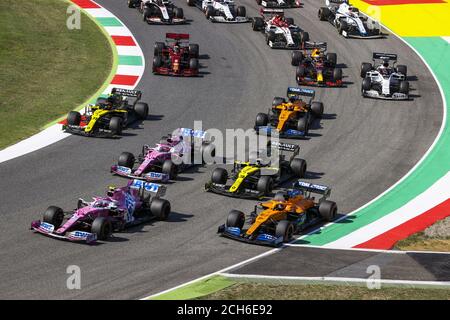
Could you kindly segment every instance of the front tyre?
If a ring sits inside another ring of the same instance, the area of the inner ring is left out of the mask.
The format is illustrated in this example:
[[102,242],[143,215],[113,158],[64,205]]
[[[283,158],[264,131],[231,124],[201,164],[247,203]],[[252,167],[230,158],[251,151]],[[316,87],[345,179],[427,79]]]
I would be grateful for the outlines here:
[[336,218],[337,212],[337,206],[335,202],[327,200],[325,200],[320,203],[319,208],[319,212],[322,218],[326,221],[332,221]]
[[282,237],[283,241],[284,242],[288,242],[292,239],[294,232],[294,227],[292,223],[290,221],[286,220],[280,220],[276,226],[275,233],[276,238]]
[[112,225],[110,221],[106,218],[104,217],[98,217],[94,219],[94,220],[91,227],[91,233],[93,233],[97,235],[97,239],[102,240],[106,240],[112,233]]
[[226,222],[226,227],[229,227],[242,229],[244,225],[245,221],[245,216],[243,212],[236,210],[231,210],[228,215]]
[[43,222],[45,222],[53,225],[56,231],[60,226],[61,226],[64,218],[64,214],[62,209],[58,207],[54,206],[51,206],[47,208],[47,209],[44,213],[43,218]]

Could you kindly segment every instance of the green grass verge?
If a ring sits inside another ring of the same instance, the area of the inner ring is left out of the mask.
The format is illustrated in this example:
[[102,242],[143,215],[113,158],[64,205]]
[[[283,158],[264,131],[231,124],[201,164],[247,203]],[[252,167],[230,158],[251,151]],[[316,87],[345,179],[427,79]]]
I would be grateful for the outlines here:
[[444,238],[433,238],[426,236],[424,232],[419,232],[407,238],[396,243],[395,249],[399,250],[412,251],[429,251],[450,252],[450,237]]
[[222,290],[216,292],[199,298],[203,300],[270,300],[450,300],[450,290],[446,289],[433,289],[403,288],[387,287],[379,289],[369,289],[361,286],[327,285],[275,285],[255,283],[236,283]]
[[28,2],[25,7],[21,1],[12,1],[0,2],[0,90],[2,97],[0,101],[0,149],[38,132],[45,124],[64,115],[89,99],[100,89],[111,75],[115,57],[108,39],[96,23],[83,13],[81,17],[81,30],[70,30],[66,27],[68,2],[59,0],[39,0]]

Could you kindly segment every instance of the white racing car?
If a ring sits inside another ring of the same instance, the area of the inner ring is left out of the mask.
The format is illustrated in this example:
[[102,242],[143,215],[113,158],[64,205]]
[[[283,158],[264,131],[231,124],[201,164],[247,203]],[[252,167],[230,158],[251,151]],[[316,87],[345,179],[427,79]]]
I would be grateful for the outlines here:
[[256,0],[257,4],[263,6],[261,7],[270,8],[299,8],[303,6],[303,5],[300,0]]
[[361,15],[358,9],[349,4],[348,0],[326,0],[326,7],[321,7],[318,12],[318,16],[321,21],[328,21],[338,29],[338,32],[347,38],[379,38],[383,37],[380,28],[380,23],[368,17]]
[[166,0],[127,0],[129,8],[137,8],[139,12],[141,12],[143,16],[143,20],[150,24],[183,24],[187,22],[184,16],[183,9],[175,6],[172,1]]
[[206,18],[213,22],[230,23],[241,23],[248,22],[249,20],[246,15],[246,8],[243,6],[236,6],[233,0],[187,0],[187,4],[190,6],[195,6],[201,10],[205,13]]
[[309,40],[309,33],[302,30],[299,26],[295,25],[293,18],[285,18],[283,9],[261,9],[261,17],[254,17],[252,23],[252,29],[255,31],[260,31],[264,33],[266,37],[266,43],[272,48],[298,49],[302,48],[302,44]]
[[409,99],[409,83],[406,79],[407,73],[407,66],[403,65],[395,65],[397,61],[397,54],[373,53],[373,63],[362,63],[361,68],[361,76],[363,79],[361,91],[363,96],[366,97],[394,100],[405,100]]

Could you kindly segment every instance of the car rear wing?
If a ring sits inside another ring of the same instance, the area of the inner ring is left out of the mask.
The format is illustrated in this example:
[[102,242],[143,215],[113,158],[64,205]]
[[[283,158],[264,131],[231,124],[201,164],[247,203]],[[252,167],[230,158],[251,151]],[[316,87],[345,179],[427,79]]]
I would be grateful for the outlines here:
[[189,40],[190,37],[189,34],[175,33],[166,33],[166,39],[177,40]]
[[325,198],[329,196],[331,192],[331,188],[327,186],[323,185],[315,184],[299,180],[293,184],[293,189],[298,190],[305,192],[309,192],[323,195]]
[[322,51],[326,51],[327,49],[327,42],[318,42],[306,41],[303,45],[303,49],[305,50],[309,50],[318,49]]
[[282,9],[272,9],[262,8],[260,11],[261,15],[276,15],[274,14],[280,15],[284,15],[284,10]]
[[300,151],[300,147],[298,146],[299,145],[282,142],[271,141],[271,146],[272,148],[276,148],[281,151],[293,152],[294,154],[298,154]]
[[288,98],[295,97],[303,96],[310,97],[312,101],[313,98],[314,100],[315,94],[315,90],[311,89],[294,87],[288,87],[287,92],[287,96]]
[[131,97],[135,98],[140,99],[142,95],[142,92],[138,90],[132,90],[120,88],[114,88],[111,90],[111,94],[119,94],[123,96]]
[[156,197],[161,197],[165,195],[166,191],[166,187],[159,184],[149,182],[141,181],[143,180],[134,179],[127,184],[131,188],[140,190],[142,192],[147,192],[151,193]]
[[373,55],[373,60],[381,60],[386,61],[384,60],[396,62],[397,60],[397,54],[381,53],[374,52]]

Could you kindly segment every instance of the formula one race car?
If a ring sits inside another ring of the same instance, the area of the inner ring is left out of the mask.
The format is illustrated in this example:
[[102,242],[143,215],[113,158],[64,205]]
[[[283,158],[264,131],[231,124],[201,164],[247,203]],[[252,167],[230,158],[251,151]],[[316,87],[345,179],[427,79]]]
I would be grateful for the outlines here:
[[[290,241],[294,234],[298,234],[304,230],[323,221],[331,221],[335,219],[337,212],[337,206],[335,202],[326,200],[330,196],[331,189],[326,186],[308,183],[308,182],[299,181],[294,184],[293,189],[282,192],[278,192],[273,199],[256,205],[254,211],[250,213],[248,220],[251,225],[244,229],[246,218],[243,212],[236,210],[230,211],[225,224],[218,227],[218,232],[223,236],[244,242],[255,244],[274,246],[278,246]],[[321,198],[317,200],[310,193],[315,193],[321,195]]]
[[366,97],[394,100],[405,100],[409,99],[409,83],[406,79],[407,73],[407,66],[403,65],[395,65],[397,61],[397,54],[377,53],[373,53],[373,63],[362,63],[361,68],[361,76],[363,79],[361,91],[363,96]]
[[[213,170],[210,181],[205,184],[205,190],[232,197],[243,198],[249,199],[253,198],[257,199],[268,195],[272,192],[273,188],[286,181],[294,177],[299,178],[303,178],[306,172],[307,166],[306,161],[298,156],[299,152],[299,146],[292,144],[276,142],[271,141],[272,147],[276,148],[281,151],[286,151],[293,154],[287,159],[285,154],[280,153],[277,165],[265,157],[270,154],[269,150],[261,150],[252,158],[247,162],[235,161],[234,166],[230,174],[223,168],[217,168]],[[230,175],[233,183],[227,184]]]
[[42,234],[56,238],[77,242],[93,243],[97,240],[105,240],[111,235],[113,231],[120,231],[126,228],[155,219],[160,220],[166,220],[171,212],[171,207],[170,202],[161,198],[165,193],[166,187],[152,183],[148,183],[138,180],[132,180],[125,187],[117,188],[110,185],[106,197],[94,197],[91,203],[79,198],[77,208],[68,212],[64,212],[61,208],[54,206],[48,207],[43,216],[43,221],[38,220],[32,222],[31,229]]
[[299,85],[322,86],[332,86],[334,87],[342,85],[342,69],[336,67],[337,57],[336,53],[326,53],[327,47],[327,43],[323,42],[306,42],[304,44],[303,51],[296,51],[292,52],[291,64],[296,67],[296,80]]
[[257,4],[262,6],[266,8],[299,8],[303,6],[303,2],[302,4],[300,0],[256,0]]
[[[142,153],[138,156],[137,161],[135,157],[132,153],[126,152],[121,153],[118,160],[118,165],[111,166],[111,173],[134,179],[142,179],[148,181],[159,181],[166,182],[170,179],[175,179],[178,173],[197,164],[202,164],[206,154],[210,157],[214,157],[215,153],[215,146],[206,137],[206,132],[184,128],[176,129],[175,134],[162,137],[160,142],[153,148],[148,145],[144,145],[142,149]],[[138,163],[137,168],[133,169],[136,162]]]
[[150,24],[182,24],[187,22],[184,16],[183,9],[175,6],[170,0],[127,0],[129,8],[137,8],[143,15],[143,20]]
[[368,17],[361,15],[358,9],[349,4],[348,0],[326,0],[326,7],[321,7],[318,12],[318,16],[321,21],[327,21],[336,27],[339,33],[340,34],[347,38],[381,38],[383,35],[380,30],[380,23]]
[[[308,135],[309,126],[316,117],[322,116],[324,108],[322,102],[312,101],[315,96],[315,90],[307,89],[288,87],[287,92],[288,102],[285,98],[275,97],[267,114],[263,113],[257,113],[255,124],[255,129],[258,133],[262,131],[266,133],[267,136],[275,129],[280,137],[293,138],[304,137]],[[305,102],[301,97],[309,97],[309,101]]]
[[166,43],[162,42],[156,42],[154,47],[153,74],[177,76],[198,76],[199,63],[198,59],[199,55],[199,48],[198,44],[189,44],[189,34],[184,34],[166,33]]
[[207,19],[213,22],[228,23],[244,23],[250,21],[246,16],[246,8],[243,6],[238,6],[236,7],[233,0],[187,0],[187,4],[190,6],[195,6],[204,12]]
[[145,120],[148,116],[149,108],[147,103],[139,102],[141,98],[142,92],[135,90],[130,90],[118,88],[113,88],[110,95],[106,98],[98,98],[96,104],[87,106],[83,115],[75,111],[70,111],[65,124],[63,124],[63,130],[69,133],[93,137],[111,137],[121,135],[122,129],[127,127],[131,123],[137,120]]
[[304,31],[298,26],[294,24],[293,18],[285,18],[283,9],[261,9],[261,17],[255,17],[252,22],[252,29],[255,31],[260,31],[264,33],[266,38],[266,42],[269,47],[274,48],[299,49],[302,47],[303,43],[309,40],[309,33]]

